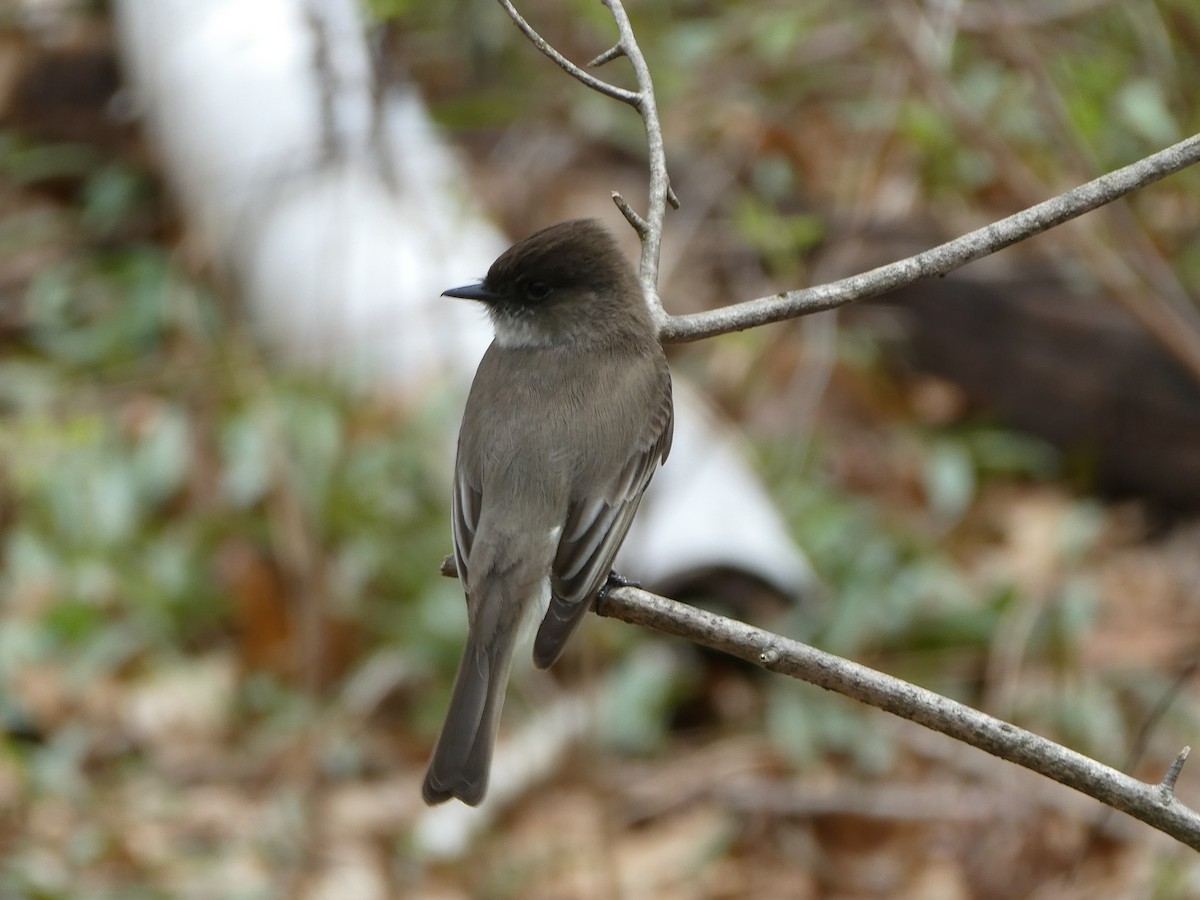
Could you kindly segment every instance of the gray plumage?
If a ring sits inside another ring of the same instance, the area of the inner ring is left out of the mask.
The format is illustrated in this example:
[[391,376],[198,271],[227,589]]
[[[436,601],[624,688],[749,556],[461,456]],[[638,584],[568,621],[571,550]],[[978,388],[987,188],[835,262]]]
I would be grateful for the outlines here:
[[604,584],[651,476],[670,450],[673,416],[669,370],[633,271],[609,234],[596,221],[579,220],[552,226],[511,247],[493,264],[482,284],[450,290],[447,295],[483,301],[492,317],[496,336],[480,363],[468,398],[459,437],[452,507],[455,558],[468,605],[469,634],[445,721],[430,762],[423,788],[424,801],[432,805],[454,797],[476,806],[486,793],[491,756],[514,650],[526,623],[542,618],[534,642],[534,663],[544,669],[555,661]]

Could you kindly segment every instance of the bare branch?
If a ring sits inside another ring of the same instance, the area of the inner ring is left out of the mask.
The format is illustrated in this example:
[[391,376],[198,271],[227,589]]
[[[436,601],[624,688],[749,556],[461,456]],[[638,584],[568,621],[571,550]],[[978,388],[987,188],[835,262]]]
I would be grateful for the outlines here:
[[659,335],[664,342],[686,342],[834,308],[850,302],[876,296],[930,277],[943,275],[962,266],[1081,215],[1200,161],[1200,135],[1195,135],[1157,153],[961,237],[915,255],[845,279],[805,289],[771,295],[706,312],[668,318]]
[[[1184,748],[1159,784],[1149,785],[1047,739],[918,686],[779,635],[633,587],[613,587],[596,600],[595,613],[691,641],[761,666],[771,672],[802,680],[901,717],[1033,771],[1132,816],[1200,851],[1200,813],[1181,803],[1174,795],[1174,787],[1191,748]],[[444,558],[439,570],[445,577],[457,577],[453,555]]]
[[772,672],[797,678],[900,716],[1036,772],[1131,815],[1195,849],[1200,849],[1200,813],[1179,802],[1173,792],[1172,771],[1176,778],[1187,753],[1183,753],[1159,786],[1145,783],[1044,738],[915,685],[767,631],[634,588],[622,587],[610,590],[597,602],[596,613],[680,637],[761,666]]
[[515,8],[509,0],[499,0],[500,4],[516,25],[526,36],[534,46],[572,76],[591,89],[637,108],[640,102],[639,94],[611,84],[590,74],[570,61],[546,41],[524,18]]
[[658,270],[660,257],[663,225],[668,197],[673,197],[672,206],[678,208],[678,199],[670,187],[666,164],[665,148],[650,71],[620,0],[604,0],[618,28],[620,46],[631,63],[638,88],[639,101],[636,107],[644,121],[647,139],[649,176],[648,205],[646,217],[647,228],[645,234],[640,234],[642,246],[639,274],[643,294],[660,329],[667,318],[657,291]]
[[659,329],[669,320],[657,292],[658,272],[666,204],[678,209],[680,201],[670,185],[666,165],[665,149],[650,72],[621,0],[602,0],[612,15],[618,31],[618,40],[615,45],[589,62],[589,67],[597,67],[622,56],[630,60],[638,90],[629,91],[599,79],[569,61],[534,30],[508,0],[498,0],[506,13],[537,48],[572,76],[588,87],[634,107],[643,119],[647,137],[649,178],[647,215],[643,218],[625,201],[614,193],[614,202],[637,232],[642,246],[639,270],[639,281],[645,301]]

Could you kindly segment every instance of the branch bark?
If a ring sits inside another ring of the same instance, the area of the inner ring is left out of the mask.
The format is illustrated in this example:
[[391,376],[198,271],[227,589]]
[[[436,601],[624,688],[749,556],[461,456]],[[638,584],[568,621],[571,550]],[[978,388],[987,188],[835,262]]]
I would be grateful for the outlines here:
[[[611,587],[596,600],[594,613],[678,637],[755,664],[769,671],[804,681],[904,718],[1047,777],[1132,816],[1200,851],[1200,813],[1179,801],[1173,790],[1191,749],[1184,747],[1158,784],[1147,784],[1057,743],[931,691],[772,632],[633,587]],[[443,559],[439,572],[446,577],[458,577],[452,554]]]
[[1173,787],[1189,751],[1185,748],[1159,784],[1147,784],[1049,740],[926,689],[762,629],[635,588],[623,587],[609,590],[595,603],[597,614],[677,636],[755,664],[771,672],[796,678],[900,716],[1038,773],[1124,812],[1200,851],[1200,813],[1177,800]]
[[664,342],[687,342],[833,308],[858,300],[874,297],[926,278],[944,275],[962,266],[1077,217],[1200,161],[1200,135],[1194,135],[1150,156],[1010,216],[918,254],[845,279],[805,289],[771,295],[706,312],[668,318],[659,335]]

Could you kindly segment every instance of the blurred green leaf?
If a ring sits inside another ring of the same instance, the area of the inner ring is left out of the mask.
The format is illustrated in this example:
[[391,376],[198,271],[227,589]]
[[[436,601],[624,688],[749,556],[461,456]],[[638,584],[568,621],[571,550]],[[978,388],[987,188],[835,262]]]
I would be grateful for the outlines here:
[[146,501],[153,504],[164,500],[183,486],[192,464],[190,425],[186,416],[179,408],[164,407],[156,410],[147,423],[134,450],[131,465],[139,483],[140,490]]
[[280,456],[293,470],[288,486],[299,494],[312,515],[319,515],[324,509],[337,467],[341,464],[342,442],[342,424],[341,412],[330,399],[314,394],[297,393],[287,393],[276,400],[278,417],[287,446],[280,448]]
[[419,0],[365,0],[364,6],[369,16],[376,21],[383,21],[393,18],[403,17],[416,8],[420,6]]
[[49,632],[63,643],[74,643],[93,636],[98,630],[103,618],[102,614],[96,606],[86,601],[74,600],[64,600],[52,606],[47,612],[43,621]]
[[1151,79],[1139,78],[1131,81],[1122,86],[1114,99],[1115,110],[1120,122],[1152,144],[1167,145],[1180,139],[1180,129],[1166,102],[1161,85]]
[[985,426],[977,426],[966,431],[962,437],[971,454],[980,473],[988,476],[1023,475],[1038,479],[1048,479],[1058,474],[1061,466],[1058,451],[1050,444],[1035,437],[1008,430]]
[[686,673],[681,664],[681,656],[664,645],[646,643],[620,661],[606,681],[600,712],[601,732],[606,743],[625,752],[644,753],[661,744],[669,719],[668,712],[684,686]]
[[67,365],[98,366],[135,361],[161,338],[167,321],[166,304],[169,291],[168,269],[160,252],[139,247],[87,260],[78,260],[50,267],[34,278],[27,295],[31,334],[35,344]]
[[0,174],[19,184],[26,184],[40,182],[55,178],[70,178],[81,177],[89,173],[101,158],[95,148],[84,144],[74,143],[43,144],[33,143],[7,132],[0,131]]
[[824,238],[826,231],[824,219],[817,215],[786,215],[776,212],[769,204],[747,193],[739,198],[734,214],[734,223],[740,236],[764,256],[769,274],[783,278],[802,271],[804,255]]
[[258,502],[265,496],[271,485],[273,468],[271,460],[272,455],[270,439],[265,423],[256,414],[243,412],[234,416],[225,424],[221,434],[222,452],[222,493],[229,502],[236,506],[246,507]]
[[107,235],[122,225],[148,195],[145,176],[124,165],[111,163],[103,166],[89,176],[84,185],[81,214],[81,222],[84,227],[97,235]]
[[963,515],[974,497],[976,488],[975,471],[968,450],[960,442],[941,440],[934,443],[926,455],[923,470],[925,492],[932,512],[941,522],[954,522]]
[[796,762],[810,764],[829,754],[847,757],[858,771],[867,774],[883,774],[892,766],[895,749],[892,743],[863,712],[857,704],[842,697],[826,693],[810,685],[800,685],[785,678],[770,683],[767,687],[766,731],[774,746]]

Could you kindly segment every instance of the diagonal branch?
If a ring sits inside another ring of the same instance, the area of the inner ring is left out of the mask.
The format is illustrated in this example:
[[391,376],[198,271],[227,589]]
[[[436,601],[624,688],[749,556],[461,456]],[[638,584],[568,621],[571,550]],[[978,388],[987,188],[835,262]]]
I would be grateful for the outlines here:
[[758,665],[772,672],[796,678],[900,716],[1038,773],[1125,812],[1193,848],[1200,849],[1200,813],[1179,802],[1172,789],[1188,752],[1182,752],[1161,784],[1147,784],[1049,740],[923,688],[782,636],[635,588],[623,587],[607,591],[596,603],[597,614],[680,637]]
[[944,275],[962,266],[1074,218],[1200,161],[1200,135],[1195,135],[1134,163],[1109,173],[1020,212],[921,253],[842,280],[795,291],[784,292],[700,313],[669,317],[659,333],[664,342],[686,342],[834,308],[850,302],[877,296],[926,278]]
[[[801,680],[904,718],[1016,764],[1083,793],[1115,809],[1122,811],[1200,851],[1200,813],[1180,802],[1173,789],[1191,748],[1184,748],[1159,784],[1148,784],[1040,736],[921,687],[762,629],[633,587],[615,587],[603,593],[595,602],[596,614],[685,639],[760,666],[772,672]],[[445,577],[458,577],[453,555],[444,558],[439,571]]]

